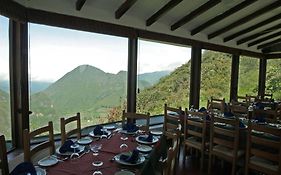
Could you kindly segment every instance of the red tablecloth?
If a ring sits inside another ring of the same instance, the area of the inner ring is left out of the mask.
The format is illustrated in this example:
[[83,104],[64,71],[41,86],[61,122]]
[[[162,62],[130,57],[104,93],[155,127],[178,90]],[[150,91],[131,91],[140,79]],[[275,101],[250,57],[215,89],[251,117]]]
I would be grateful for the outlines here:
[[[102,148],[99,152],[99,156],[94,156],[92,152],[90,152],[81,157],[82,158],[72,160],[68,159],[67,161],[61,162],[52,167],[47,167],[47,174],[50,175],[92,175],[95,169],[99,169],[105,175],[114,175],[114,173],[123,169],[128,169],[132,168],[138,175],[140,172],[140,167],[127,167],[119,165],[117,162],[111,160],[114,156],[118,154],[122,151],[131,151],[136,148],[137,144],[133,136],[128,136],[128,140],[120,140],[121,134],[117,134],[108,139],[102,139],[98,141],[93,141],[92,144],[102,144]],[[96,160],[103,161],[103,165],[99,167],[93,167],[92,162]],[[123,143],[128,144],[128,148],[125,150],[121,150],[119,146]]]

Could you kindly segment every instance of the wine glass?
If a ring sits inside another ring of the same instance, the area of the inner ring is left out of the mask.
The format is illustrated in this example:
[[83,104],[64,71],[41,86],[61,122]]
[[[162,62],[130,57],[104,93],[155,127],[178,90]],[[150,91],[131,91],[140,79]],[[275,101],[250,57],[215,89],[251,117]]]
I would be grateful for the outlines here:
[[80,154],[76,153],[76,149],[79,148],[79,144],[75,143],[74,144],[70,146],[73,150],[74,152],[71,154],[70,159],[75,159],[79,157],[79,155]]
[[[93,156],[97,157],[99,155],[99,151],[102,147],[102,144],[96,144],[92,146],[91,147],[91,151],[93,152]],[[97,159],[98,160],[94,160],[92,163],[93,166],[95,167],[99,167],[103,165],[103,162]],[[103,173],[100,171],[100,170],[96,169],[93,174],[94,175],[98,175]]]

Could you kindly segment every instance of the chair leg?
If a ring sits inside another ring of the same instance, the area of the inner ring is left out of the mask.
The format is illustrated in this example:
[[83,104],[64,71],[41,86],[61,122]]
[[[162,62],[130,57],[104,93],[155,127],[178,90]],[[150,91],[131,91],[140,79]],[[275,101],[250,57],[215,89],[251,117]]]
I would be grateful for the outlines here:
[[210,152],[209,154],[208,167],[208,174],[211,174],[212,160],[212,156]]
[[232,173],[230,174],[235,175],[236,169],[236,163],[235,159],[232,163]]
[[204,151],[201,151],[201,155],[200,166],[200,170],[203,170],[204,162]]

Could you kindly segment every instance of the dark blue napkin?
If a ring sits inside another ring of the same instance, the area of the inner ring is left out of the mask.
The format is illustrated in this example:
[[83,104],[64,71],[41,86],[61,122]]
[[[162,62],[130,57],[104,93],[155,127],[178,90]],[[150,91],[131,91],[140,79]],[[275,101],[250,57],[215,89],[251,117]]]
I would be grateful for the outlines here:
[[25,162],[21,163],[15,167],[15,169],[9,174],[12,175],[25,175],[29,173],[32,175],[36,175],[36,171],[35,168],[32,163],[28,162]]
[[206,120],[209,121],[211,120],[210,114],[209,116],[208,113],[205,117]]
[[94,133],[94,135],[103,135],[104,133],[105,132],[101,130],[104,128],[100,125],[97,125],[93,131]]
[[234,117],[234,114],[230,112],[224,112],[224,116],[225,118],[229,118]]
[[264,117],[265,116],[257,116],[256,115],[255,120],[257,120],[257,123],[265,123],[266,121]]
[[149,135],[146,137],[141,136],[140,135],[139,140],[148,142],[152,142],[153,140],[153,136],[150,132]]
[[241,128],[245,128],[247,126],[241,121],[239,121],[239,127]]
[[262,102],[258,102],[255,104],[257,110],[258,109],[264,109],[264,104],[260,103]]
[[134,149],[131,155],[132,156],[122,154],[120,157],[120,160],[131,163],[133,163],[133,164],[137,162],[139,155],[139,151],[135,149],[135,151]]
[[202,107],[197,111],[200,112],[206,112],[208,110],[204,107]]
[[128,123],[123,126],[123,130],[126,130],[128,132],[137,132],[135,131],[139,130],[139,126],[138,128],[134,123]]
[[71,140],[66,140],[68,141],[64,141],[66,142],[60,147],[59,152],[62,153],[70,152],[74,152],[74,148],[71,148],[71,144],[72,145],[75,143]]

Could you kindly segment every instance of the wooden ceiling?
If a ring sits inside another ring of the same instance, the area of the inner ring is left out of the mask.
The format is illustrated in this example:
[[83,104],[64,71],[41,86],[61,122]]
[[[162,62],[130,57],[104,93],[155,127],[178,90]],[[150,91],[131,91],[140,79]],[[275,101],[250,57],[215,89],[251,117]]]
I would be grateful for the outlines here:
[[213,44],[262,53],[281,53],[281,0],[58,0],[39,1],[37,0],[13,0],[28,8],[36,9],[51,12],[80,17],[123,26],[179,37],[196,40]]

